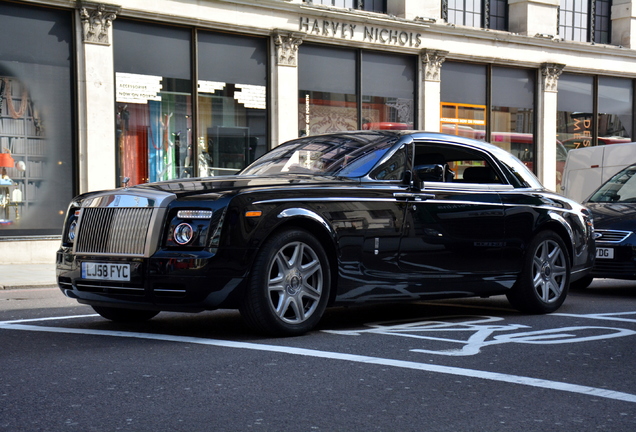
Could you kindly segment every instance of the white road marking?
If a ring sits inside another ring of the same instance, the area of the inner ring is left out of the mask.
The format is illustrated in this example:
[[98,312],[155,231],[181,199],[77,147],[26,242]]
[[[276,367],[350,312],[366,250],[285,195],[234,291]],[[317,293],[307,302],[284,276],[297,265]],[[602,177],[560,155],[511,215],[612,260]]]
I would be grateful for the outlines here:
[[[621,313],[616,313],[594,314],[574,314],[556,313],[552,313],[552,315],[567,317],[580,318],[602,320],[607,320],[612,321],[632,323],[636,323],[636,312],[623,312]],[[634,318],[622,318],[619,316],[625,316],[627,315],[633,315]]]
[[[423,321],[400,320],[365,324],[366,329],[346,330],[325,330],[323,332],[346,336],[358,336],[362,334],[371,334],[387,336],[406,337],[427,341],[440,342],[444,345],[435,350],[429,349],[411,349],[412,352],[450,356],[466,356],[479,354],[484,347],[495,345],[509,343],[542,344],[559,344],[583,342],[636,335],[636,331],[622,328],[590,326],[562,327],[558,328],[494,335],[495,332],[507,332],[531,327],[525,325],[515,324],[493,324],[505,318],[489,316],[477,316],[450,315],[429,318]],[[459,339],[463,335],[469,335],[463,339]],[[458,345],[459,348],[446,348]],[[452,333],[456,338],[449,337]]]
[[593,397],[598,397],[628,402],[636,403],[636,395],[617,391],[515,375],[461,368],[420,363],[416,362],[316,350],[282,346],[199,338],[193,337],[131,332],[54,327],[20,324],[19,322],[32,322],[48,320],[76,318],[80,316],[69,316],[52,318],[0,322],[0,329],[88,335],[119,337],[196,344],[228,348],[245,349],[303,356],[393,367],[481,379],[507,383],[524,385],[551,390],[557,390],[580,394]]

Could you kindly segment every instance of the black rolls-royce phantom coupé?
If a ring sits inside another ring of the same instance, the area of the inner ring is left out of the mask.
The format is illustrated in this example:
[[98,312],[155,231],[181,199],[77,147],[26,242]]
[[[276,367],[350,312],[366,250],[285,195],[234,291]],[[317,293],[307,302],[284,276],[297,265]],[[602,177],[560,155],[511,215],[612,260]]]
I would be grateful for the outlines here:
[[358,131],[303,137],[276,147],[236,175],[172,180],[84,194],[72,199],[64,225],[62,243],[57,255],[57,281],[64,294],[92,307],[105,318],[121,321],[147,320],[161,311],[195,312],[223,308],[238,308],[249,326],[267,334],[298,335],[313,329],[329,305],[351,305],[366,302],[390,302],[452,297],[506,295],[513,306],[526,313],[548,313],[558,309],[566,297],[570,282],[588,275],[593,263],[595,250],[591,217],[582,205],[545,190],[534,175],[513,155],[495,146],[465,138],[434,133],[398,131]]

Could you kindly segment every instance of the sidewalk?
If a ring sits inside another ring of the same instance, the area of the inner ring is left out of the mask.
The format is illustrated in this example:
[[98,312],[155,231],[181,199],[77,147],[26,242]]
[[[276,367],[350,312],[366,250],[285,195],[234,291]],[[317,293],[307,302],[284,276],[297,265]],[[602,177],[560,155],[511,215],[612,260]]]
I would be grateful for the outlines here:
[[0,289],[12,289],[42,287],[56,287],[55,268],[54,262],[49,264],[0,264]]

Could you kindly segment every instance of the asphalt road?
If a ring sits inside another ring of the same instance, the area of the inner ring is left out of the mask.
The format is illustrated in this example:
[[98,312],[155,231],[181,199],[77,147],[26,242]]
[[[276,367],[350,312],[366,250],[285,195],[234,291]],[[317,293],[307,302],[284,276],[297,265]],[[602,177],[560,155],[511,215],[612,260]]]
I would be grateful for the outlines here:
[[91,309],[63,297],[57,289],[0,290],[0,431],[522,431],[636,431],[636,282],[597,280],[586,291],[572,292],[558,313],[545,316],[524,316],[509,308],[505,298],[450,300],[401,305],[330,309],[316,331],[298,338],[268,339],[251,334],[235,311],[218,311],[193,315],[164,313],[145,324],[122,326],[95,316]]

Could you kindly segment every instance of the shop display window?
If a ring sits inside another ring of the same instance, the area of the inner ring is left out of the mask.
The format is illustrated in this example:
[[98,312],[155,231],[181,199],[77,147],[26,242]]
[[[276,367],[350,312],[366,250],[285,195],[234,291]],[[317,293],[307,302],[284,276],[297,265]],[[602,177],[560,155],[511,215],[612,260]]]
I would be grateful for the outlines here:
[[413,129],[415,100],[414,96],[415,82],[415,70],[412,57],[400,55],[370,52],[364,51],[362,55],[361,71],[362,87],[362,129]]
[[563,144],[567,150],[575,148],[591,146],[593,141],[594,89],[594,78],[590,76],[577,75],[564,73],[559,77],[558,84],[557,107],[557,140]]
[[[508,151],[523,161],[532,170],[536,155],[534,108],[536,72],[532,70],[498,67],[455,62],[444,62],[441,72],[441,132],[487,141]],[[490,104],[487,103],[487,92],[490,92]]]
[[490,142],[512,153],[531,169],[533,169],[536,152],[536,146],[534,138],[534,115],[535,71],[523,69],[492,67],[491,86],[492,86],[491,129]]
[[[633,130],[633,80],[624,78],[598,77],[570,74],[564,74],[559,78],[558,87],[557,138],[564,146],[566,150],[597,145],[632,142]],[[595,97],[598,101],[598,105],[594,106]]]
[[[198,134],[197,143],[199,172],[201,176],[233,175],[267,151],[267,39],[199,31],[198,36]],[[217,61],[222,58],[227,61]]]
[[632,142],[633,112],[634,95],[633,88],[633,80],[623,78],[603,77],[599,77],[598,88],[598,140],[603,143],[626,142]]
[[299,136],[347,130],[358,130],[358,107],[356,87],[356,50],[325,47],[316,45],[302,44],[299,48],[298,66],[299,82]]
[[0,45],[0,236],[20,236],[55,235],[59,233],[68,204],[74,193],[73,149],[74,145],[72,91],[72,15],[67,12],[6,3],[0,3],[0,38],[11,42]]
[[113,26],[114,61],[116,74],[116,103],[118,171],[120,182],[131,185],[162,180],[192,177],[194,173],[193,163],[191,59],[191,32],[187,30],[117,19]]
[[344,130],[415,129],[415,80],[416,68],[415,57],[403,55],[325,47],[303,44],[299,51],[299,135],[324,133]]
[[440,128],[442,132],[481,140],[485,140],[487,120],[486,114],[487,68],[481,65],[453,62],[444,62],[441,71],[441,121]]

